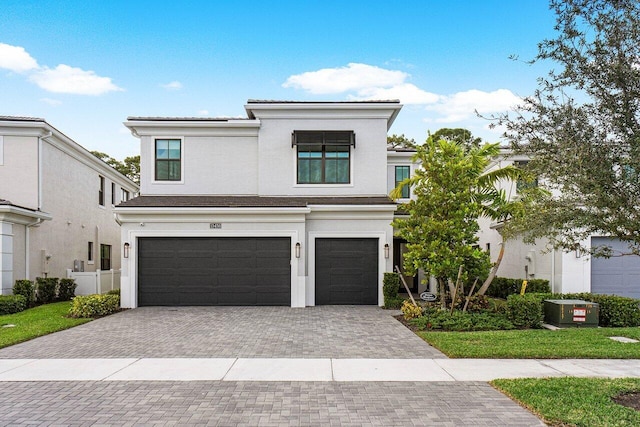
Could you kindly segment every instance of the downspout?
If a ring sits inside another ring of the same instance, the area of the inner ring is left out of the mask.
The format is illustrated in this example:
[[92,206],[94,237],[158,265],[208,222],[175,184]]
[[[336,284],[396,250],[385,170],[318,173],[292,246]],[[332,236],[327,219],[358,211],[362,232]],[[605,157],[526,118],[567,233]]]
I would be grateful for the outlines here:
[[38,137],[38,183],[37,181],[38,188],[38,193],[37,210],[40,211],[42,210],[42,178],[43,174],[42,170],[43,168],[42,153],[42,141],[47,139],[52,136],[52,131],[48,131],[46,135]]
[[30,251],[30,233],[29,231],[31,227],[38,227],[43,221],[43,219],[39,218],[35,221],[25,225],[25,279],[30,280],[30,261],[29,257]]

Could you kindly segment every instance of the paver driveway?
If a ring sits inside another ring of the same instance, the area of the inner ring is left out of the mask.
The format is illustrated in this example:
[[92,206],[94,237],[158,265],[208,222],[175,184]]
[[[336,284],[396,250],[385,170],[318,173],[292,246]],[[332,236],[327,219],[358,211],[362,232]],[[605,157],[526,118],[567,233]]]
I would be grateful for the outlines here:
[[301,309],[285,307],[144,307],[119,313],[64,331],[0,350],[0,358],[97,358],[120,357],[249,357],[319,358],[444,358],[443,354],[427,344],[393,318],[391,312],[370,306],[320,306]]

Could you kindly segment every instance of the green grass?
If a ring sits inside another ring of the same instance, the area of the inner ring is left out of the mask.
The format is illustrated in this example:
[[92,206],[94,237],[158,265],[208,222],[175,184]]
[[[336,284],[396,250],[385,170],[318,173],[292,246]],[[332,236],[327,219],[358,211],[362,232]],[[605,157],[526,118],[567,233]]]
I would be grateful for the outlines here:
[[575,328],[553,331],[544,329],[536,330],[489,331],[483,332],[416,332],[420,337],[452,358],[540,358],[544,359],[567,358],[594,358],[627,359],[640,357],[640,343],[622,343],[611,340],[609,336],[621,336],[640,340],[640,327],[630,327],[628,328]]
[[571,425],[580,426],[640,426],[640,412],[617,404],[610,399],[622,392],[640,391],[640,379],[617,379],[571,378],[558,378],[498,380],[490,382],[493,386],[517,401],[541,418],[550,425],[555,426]]
[[[14,314],[0,316],[0,349],[9,346],[51,333],[66,329],[88,322],[93,319],[84,319],[70,318],[66,317],[69,311],[71,302],[67,301],[43,305]],[[1,327],[8,324],[15,325],[14,327]]]

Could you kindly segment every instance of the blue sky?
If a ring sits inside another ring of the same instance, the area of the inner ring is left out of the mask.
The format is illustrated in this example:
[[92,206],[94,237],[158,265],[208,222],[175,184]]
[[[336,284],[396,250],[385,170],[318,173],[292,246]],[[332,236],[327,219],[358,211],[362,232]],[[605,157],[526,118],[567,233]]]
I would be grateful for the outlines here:
[[2,0],[0,7],[0,114],[41,117],[88,149],[103,151],[119,159],[139,153],[138,142],[121,123],[129,116],[244,116],[246,99],[327,100],[384,99],[399,98],[405,106],[390,131],[424,141],[428,130],[433,132],[442,127],[465,127],[488,141],[499,141],[499,132],[488,130],[486,121],[475,117],[474,108],[486,114],[505,111],[521,97],[531,94],[536,86],[536,78],[545,74],[552,64],[529,65],[508,58],[517,54],[523,61],[534,57],[537,43],[553,34],[554,17],[545,0],[378,1],[187,1],[58,1]]

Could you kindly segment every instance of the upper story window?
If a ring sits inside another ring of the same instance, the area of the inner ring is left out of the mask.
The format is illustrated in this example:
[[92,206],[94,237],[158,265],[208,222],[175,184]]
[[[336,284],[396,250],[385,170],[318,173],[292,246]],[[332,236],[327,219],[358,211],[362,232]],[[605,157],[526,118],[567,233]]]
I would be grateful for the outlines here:
[[114,205],[116,204],[116,187],[115,183],[112,183],[111,186],[111,204]]
[[181,139],[155,139],[155,181],[181,181],[181,160],[182,156],[181,143]]
[[124,202],[129,200],[130,196],[130,195],[129,191],[125,190],[126,189],[121,189],[121,201]]
[[[410,178],[410,166],[395,166],[395,188],[404,180]],[[410,198],[410,187],[406,184],[402,189],[401,198]]]
[[297,147],[297,184],[350,184],[350,156],[351,146],[355,147],[355,134],[351,131],[294,131],[292,144]]
[[105,202],[105,178],[101,176],[99,176],[99,195],[98,193],[99,199],[99,204],[100,206],[104,206]]

